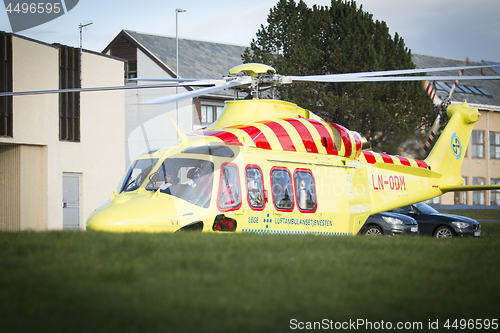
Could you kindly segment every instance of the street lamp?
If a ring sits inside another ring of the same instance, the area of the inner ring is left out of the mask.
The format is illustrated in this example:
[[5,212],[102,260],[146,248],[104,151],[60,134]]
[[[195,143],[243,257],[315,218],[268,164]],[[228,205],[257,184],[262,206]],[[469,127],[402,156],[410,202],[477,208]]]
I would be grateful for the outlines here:
[[[180,9],[176,9],[176,76],[178,80],[179,78],[179,53],[178,34],[178,13],[186,12],[186,10]],[[176,101],[176,118],[177,124],[179,124],[178,117],[178,101]],[[176,87],[176,95],[178,92],[178,87]]]
[[180,9],[176,9],[176,75],[178,79],[179,77],[179,64],[178,57],[179,59],[178,52],[179,48],[178,41],[178,13],[185,12],[186,12],[186,10]]

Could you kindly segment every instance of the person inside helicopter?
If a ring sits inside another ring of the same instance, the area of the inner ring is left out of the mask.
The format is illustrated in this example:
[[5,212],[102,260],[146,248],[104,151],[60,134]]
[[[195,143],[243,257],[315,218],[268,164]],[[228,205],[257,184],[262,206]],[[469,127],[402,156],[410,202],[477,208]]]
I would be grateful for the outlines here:
[[171,194],[169,187],[178,183],[178,179],[176,175],[175,177],[173,172],[166,171],[164,178],[164,184],[161,185],[159,189],[160,189],[160,192],[167,194]]
[[197,159],[177,158],[167,158],[159,167],[157,171],[150,177],[150,181],[146,188],[149,191],[156,191],[159,189],[161,193],[171,195],[187,201],[196,205],[203,207],[209,206],[212,193],[213,183],[213,174],[214,166],[212,162]]
[[213,164],[200,161],[197,167],[191,169],[188,173],[188,178],[192,179],[193,183],[192,185],[195,189],[195,192],[198,198],[197,199],[204,207],[208,206],[210,203],[213,181]]

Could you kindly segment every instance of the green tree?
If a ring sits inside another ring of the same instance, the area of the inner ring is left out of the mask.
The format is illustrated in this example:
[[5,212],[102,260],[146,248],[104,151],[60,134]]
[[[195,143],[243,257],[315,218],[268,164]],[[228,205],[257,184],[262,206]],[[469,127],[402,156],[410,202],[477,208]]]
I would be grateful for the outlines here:
[[[373,21],[372,15],[358,8],[355,1],[332,0],[330,7],[309,7],[301,0],[297,3],[293,0],[281,0],[270,11],[266,26],[262,25],[251,44],[242,57],[244,62],[258,62],[267,64],[277,69],[278,73],[285,75],[312,75],[416,68],[411,59],[411,51],[405,47],[404,41],[396,32],[393,39],[385,22]],[[401,143],[414,136],[417,129],[430,125],[435,118],[431,101],[424,92],[419,82],[386,82],[382,83],[298,83],[277,88],[277,94],[280,98],[297,104],[316,113],[328,121],[334,122],[364,134],[374,149],[396,153]]]

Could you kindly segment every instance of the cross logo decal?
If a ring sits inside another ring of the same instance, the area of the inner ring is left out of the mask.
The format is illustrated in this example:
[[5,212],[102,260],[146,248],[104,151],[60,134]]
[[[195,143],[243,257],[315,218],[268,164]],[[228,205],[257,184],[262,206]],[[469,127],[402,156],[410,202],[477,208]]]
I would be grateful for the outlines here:
[[453,155],[457,158],[457,160],[461,157],[462,149],[460,138],[454,133],[451,140],[451,147]]

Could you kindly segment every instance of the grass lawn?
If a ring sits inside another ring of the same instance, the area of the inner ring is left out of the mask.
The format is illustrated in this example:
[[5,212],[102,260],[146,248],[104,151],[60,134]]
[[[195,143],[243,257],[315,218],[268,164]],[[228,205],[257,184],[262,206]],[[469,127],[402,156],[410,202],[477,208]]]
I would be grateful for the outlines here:
[[2,332],[266,332],[290,331],[290,321],[311,322],[327,319],[336,322],[362,319],[374,322],[421,322],[426,329],[429,321],[439,320],[441,326],[449,319],[500,319],[500,223],[482,223],[483,235],[482,239],[435,239],[427,237],[346,237],[184,233],[180,234],[116,234],[89,232],[0,233],[0,326]]

